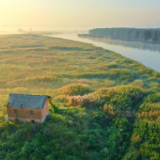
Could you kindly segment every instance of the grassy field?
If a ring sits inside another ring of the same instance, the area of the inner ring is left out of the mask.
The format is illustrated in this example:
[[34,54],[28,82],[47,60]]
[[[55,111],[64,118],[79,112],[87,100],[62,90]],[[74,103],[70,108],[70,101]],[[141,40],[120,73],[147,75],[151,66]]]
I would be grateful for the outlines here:
[[[95,159],[110,160],[122,159],[127,160],[156,159],[160,158],[159,154],[160,118],[159,114],[160,98],[160,91],[159,87],[160,81],[160,73],[157,72],[133,60],[124,57],[119,54],[88,44],[56,38],[46,37],[38,35],[8,35],[6,36],[0,36],[0,159],[13,160],[21,159],[22,160],[45,160],[50,160],[54,159],[63,160],[91,160]],[[57,110],[50,106],[50,110],[51,114],[48,118],[46,123],[42,125],[23,124],[7,122],[6,104],[9,93],[38,94],[43,94],[51,96]]]

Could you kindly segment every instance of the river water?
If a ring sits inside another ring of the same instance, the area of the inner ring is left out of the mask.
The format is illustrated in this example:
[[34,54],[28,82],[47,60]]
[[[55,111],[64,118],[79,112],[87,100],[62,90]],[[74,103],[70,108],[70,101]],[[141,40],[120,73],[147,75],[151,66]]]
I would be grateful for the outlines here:
[[116,52],[126,57],[130,58],[139,62],[145,65],[146,66],[151,68],[159,72],[160,72],[160,45],[146,44],[145,44],[138,42],[130,42],[114,40],[96,39],[90,39],[82,38],[78,37],[78,34],[82,34],[87,33],[89,29],[96,28],[94,27],[65,27],[59,26],[55,27],[49,26],[48,27],[44,26],[0,26],[0,34],[4,35],[5,34],[23,34],[26,32],[20,32],[17,30],[21,29],[24,31],[46,31],[59,32],[62,34],[54,34],[46,35],[52,37],[56,37],[65,39],[83,42],[92,44],[99,47]]
[[92,44],[99,47],[116,52],[126,57],[130,58],[139,62],[143,64],[147,67],[149,67],[159,72],[160,72],[160,45],[146,44],[145,44],[138,42],[126,42],[114,40],[110,41],[97,39],[91,39],[81,38],[76,34],[78,33],[64,33],[60,34],[54,35],[49,35],[52,37],[56,37],[71,40],[83,42]]

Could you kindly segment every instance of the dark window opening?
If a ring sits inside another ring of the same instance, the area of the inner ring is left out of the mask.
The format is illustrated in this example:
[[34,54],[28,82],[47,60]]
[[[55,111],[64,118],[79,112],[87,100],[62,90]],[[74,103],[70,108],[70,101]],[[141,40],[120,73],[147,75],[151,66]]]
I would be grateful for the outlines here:
[[30,114],[34,114],[34,110],[30,110]]
[[32,123],[35,123],[35,120],[31,120]]
[[14,113],[18,113],[18,109],[14,109]]

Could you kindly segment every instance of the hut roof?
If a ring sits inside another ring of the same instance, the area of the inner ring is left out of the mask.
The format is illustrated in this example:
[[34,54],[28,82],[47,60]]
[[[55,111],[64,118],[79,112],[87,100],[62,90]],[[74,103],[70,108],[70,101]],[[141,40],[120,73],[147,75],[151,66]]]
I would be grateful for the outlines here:
[[17,94],[11,93],[9,96],[10,99],[8,103],[7,102],[7,106],[14,107],[30,108],[35,108],[42,109],[44,106],[45,102],[47,98],[50,98],[50,96],[44,95],[37,95],[21,94]]

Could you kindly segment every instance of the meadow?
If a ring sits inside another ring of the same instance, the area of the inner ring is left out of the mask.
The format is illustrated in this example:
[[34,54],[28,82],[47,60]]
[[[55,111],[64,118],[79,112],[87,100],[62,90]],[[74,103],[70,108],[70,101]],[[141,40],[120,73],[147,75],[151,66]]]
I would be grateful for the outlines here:
[[[124,57],[117,53],[89,44],[57,38],[26,34],[27,35],[8,35],[0,36],[0,159],[5,160],[65,160],[121,160],[138,160],[151,159],[153,160],[160,159],[159,151],[160,121],[160,91],[159,87],[160,81],[160,73],[146,67],[140,63]],[[50,115],[47,120],[43,125],[27,124],[21,124],[17,122],[7,122],[7,114],[5,105],[8,100],[8,95],[12,93],[51,95],[54,106],[50,105]]]

